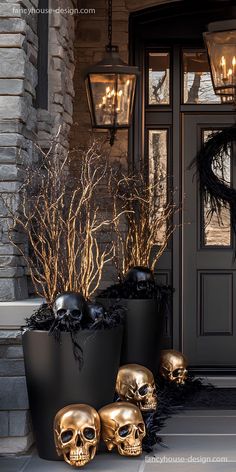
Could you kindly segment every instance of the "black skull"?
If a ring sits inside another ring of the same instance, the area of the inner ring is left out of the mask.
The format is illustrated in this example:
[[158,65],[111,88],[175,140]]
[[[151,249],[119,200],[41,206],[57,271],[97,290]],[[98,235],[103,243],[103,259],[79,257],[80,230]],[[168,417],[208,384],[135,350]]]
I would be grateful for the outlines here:
[[149,268],[140,266],[135,266],[128,271],[125,277],[125,281],[134,283],[139,284],[150,282],[154,283],[154,276],[152,272]]
[[105,311],[103,306],[100,304],[94,304],[90,302],[88,302],[87,305],[87,310],[88,320],[91,324],[92,323],[98,320],[101,320],[104,316]]
[[71,321],[75,321],[81,323],[85,312],[86,306],[86,302],[82,294],[74,292],[65,292],[58,295],[53,305],[53,309],[55,317],[58,321],[64,319]]

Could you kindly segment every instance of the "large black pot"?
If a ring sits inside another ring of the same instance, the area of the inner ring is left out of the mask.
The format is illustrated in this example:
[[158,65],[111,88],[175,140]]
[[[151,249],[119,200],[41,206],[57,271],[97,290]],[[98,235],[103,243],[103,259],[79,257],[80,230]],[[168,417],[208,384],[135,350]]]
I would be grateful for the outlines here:
[[[121,357],[121,365],[129,363],[136,363],[145,366],[151,370],[156,375],[158,372],[159,361],[163,328],[164,310],[160,305],[156,299],[120,299],[119,303],[127,308],[125,319],[124,333]],[[113,299],[98,298],[98,301],[108,308],[110,306],[114,305],[115,300]]]
[[26,376],[32,420],[39,456],[44,459],[51,460],[59,460],[54,446],[53,425],[55,414],[64,406],[75,403],[85,403],[97,409],[113,401],[115,390],[115,383],[119,365],[123,331],[123,326],[112,329],[92,331],[87,330],[79,331],[76,338],[83,349],[84,364],[80,371],[78,362],[74,357],[70,333],[61,333],[61,343],[57,342],[54,337],[43,331],[28,331],[23,334],[23,342]]

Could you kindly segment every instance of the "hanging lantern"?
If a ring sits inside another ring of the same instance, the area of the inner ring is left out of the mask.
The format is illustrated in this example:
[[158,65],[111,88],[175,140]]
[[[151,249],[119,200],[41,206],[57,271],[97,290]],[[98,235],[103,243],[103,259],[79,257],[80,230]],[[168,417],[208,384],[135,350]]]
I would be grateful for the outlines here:
[[122,61],[119,56],[117,46],[112,45],[112,0],[108,1],[108,39],[109,43],[106,47],[106,53],[104,59],[99,63],[86,70],[86,88],[92,124],[92,128],[103,129],[108,129],[110,132],[110,145],[114,143],[115,134],[118,129],[124,129],[130,127],[132,120],[132,113],[133,109],[136,84],[136,80],[139,73],[137,67],[130,66]]
[[204,33],[204,39],[206,44],[211,72],[213,85],[215,94],[223,97],[223,101],[227,102],[231,100],[235,100],[236,92],[236,19],[232,20],[229,20],[211,23],[208,26],[208,32]]

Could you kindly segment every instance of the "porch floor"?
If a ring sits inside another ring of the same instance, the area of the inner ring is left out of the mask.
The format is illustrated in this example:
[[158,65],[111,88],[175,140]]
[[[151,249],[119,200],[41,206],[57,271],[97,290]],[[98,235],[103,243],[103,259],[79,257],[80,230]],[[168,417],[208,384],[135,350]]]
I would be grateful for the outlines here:
[[[161,471],[166,472],[179,471],[188,472],[209,471],[220,472],[236,470],[236,410],[207,410],[189,410],[178,414],[169,419],[161,433],[162,438],[167,447],[158,447],[150,454],[144,454],[139,458],[127,458],[119,456],[115,453],[101,453],[84,469],[93,472],[150,472]],[[71,468],[63,462],[52,462],[43,460],[38,457],[35,451],[32,455],[13,457],[0,457],[0,472],[68,472]]]

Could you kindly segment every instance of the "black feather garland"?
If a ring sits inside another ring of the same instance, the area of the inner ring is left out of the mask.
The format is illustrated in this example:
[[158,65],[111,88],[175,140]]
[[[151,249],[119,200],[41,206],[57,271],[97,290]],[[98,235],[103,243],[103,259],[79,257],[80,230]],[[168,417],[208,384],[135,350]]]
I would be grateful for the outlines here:
[[161,430],[165,424],[167,419],[184,409],[188,404],[192,405],[201,392],[207,392],[211,393],[214,389],[212,385],[203,383],[201,379],[195,378],[190,375],[183,385],[179,385],[174,382],[170,382],[159,376],[156,381],[158,400],[157,411],[143,414],[144,421],[146,426],[146,435],[143,441],[143,450],[148,453],[153,451],[153,447],[157,445],[164,447],[166,446],[160,435]]
[[126,308],[120,305],[115,304],[107,309],[99,306],[101,315],[93,320],[90,319],[84,314],[83,320],[80,321],[73,317],[64,315],[56,317],[51,307],[46,304],[42,304],[30,317],[26,319],[26,325],[22,328],[22,332],[36,330],[48,331],[49,335],[54,337],[57,342],[60,342],[62,332],[66,332],[70,333],[73,349],[74,356],[78,363],[80,370],[83,366],[83,350],[77,340],[77,332],[84,329],[90,330],[91,332],[103,329],[112,329],[124,323],[125,314]]

